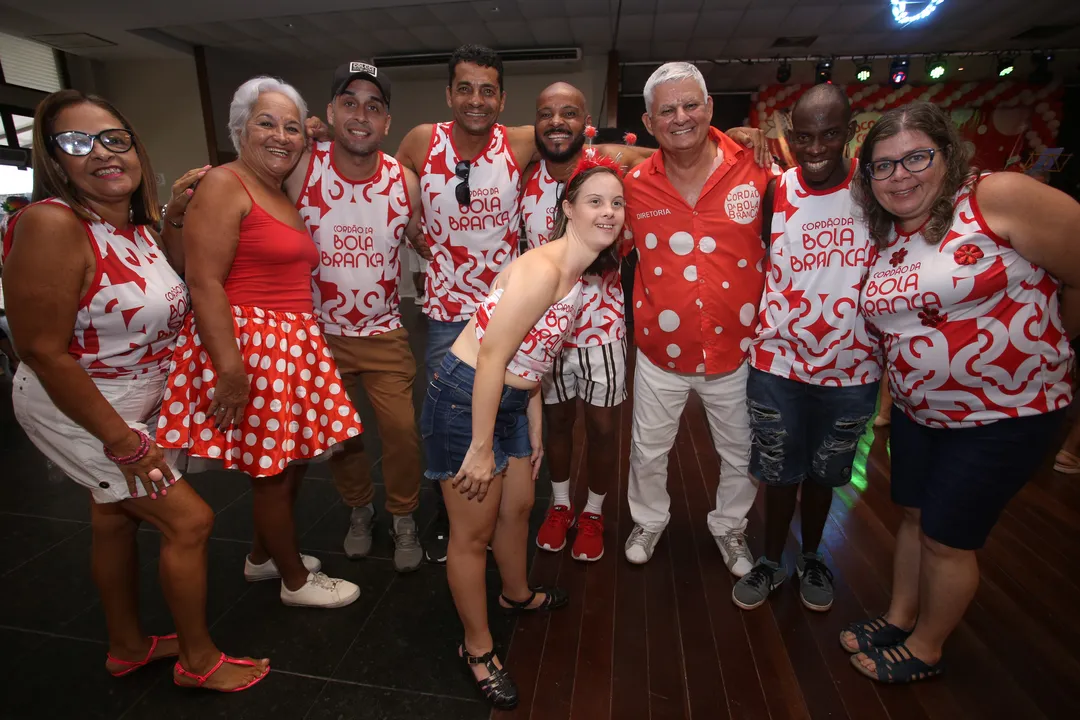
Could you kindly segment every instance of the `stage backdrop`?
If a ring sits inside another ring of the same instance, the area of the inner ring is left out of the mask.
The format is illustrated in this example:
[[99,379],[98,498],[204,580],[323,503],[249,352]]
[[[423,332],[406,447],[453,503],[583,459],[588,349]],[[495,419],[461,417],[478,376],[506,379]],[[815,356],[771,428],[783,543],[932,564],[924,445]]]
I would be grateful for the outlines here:
[[[973,83],[950,82],[924,86],[908,85],[898,88],[887,85],[849,85],[844,88],[850,100],[858,127],[856,136],[848,147],[848,157],[854,157],[867,133],[883,111],[917,100],[930,101],[946,109],[964,134],[975,146],[977,167],[987,170],[999,170],[1055,144],[1062,119],[1062,86],[1058,83],[1037,86],[1010,82],[991,82]],[[783,128],[787,126],[790,111],[795,101],[808,86],[802,85],[763,85],[751,100],[750,125],[764,129],[776,154],[786,166],[794,165],[794,159],[783,137]]]

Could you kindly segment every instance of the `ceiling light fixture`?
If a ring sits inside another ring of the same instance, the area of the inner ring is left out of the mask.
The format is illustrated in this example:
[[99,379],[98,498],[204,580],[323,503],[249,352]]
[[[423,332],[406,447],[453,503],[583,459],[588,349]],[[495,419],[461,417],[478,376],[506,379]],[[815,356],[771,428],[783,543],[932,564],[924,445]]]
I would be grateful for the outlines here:
[[893,87],[899,87],[903,85],[907,82],[909,61],[907,57],[898,57],[893,59],[890,65],[890,72],[889,79]]
[[1007,55],[1001,55],[998,59],[997,69],[999,77],[1005,77],[1011,75],[1015,69],[1015,56]]
[[815,76],[815,84],[831,83],[832,65],[833,64],[831,59],[823,59],[816,65]]
[[945,0],[891,0],[892,12],[895,21],[901,25],[905,25],[923,20],[935,11]]
[[781,62],[777,70],[776,77],[777,82],[783,84],[790,80],[792,71],[790,62],[783,61],[785,62]]
[[862,83],[868,83],[872,75],[872,66],[869,61],[864,61],[856,66],[856,79]]
[[938,57],[928,59],[926,65],[926,71],[929,78],[936,81],[944,77],[947,71],[947,64],[944,56],[936,56]]

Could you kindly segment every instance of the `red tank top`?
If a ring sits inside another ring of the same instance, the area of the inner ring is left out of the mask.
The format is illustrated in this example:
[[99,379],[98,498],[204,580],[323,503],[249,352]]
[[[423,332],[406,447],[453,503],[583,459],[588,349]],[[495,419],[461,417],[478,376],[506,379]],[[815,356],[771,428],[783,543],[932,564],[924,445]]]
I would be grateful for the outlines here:
[[237,246],[232,265],[223,287],[231,305],[253,306],[278,312],[310,313],[314,311],[310,277],[319,264],[318,251],[309,233],[295,228],[277,219],[258,205],[238,174],[230,170],[241,183],[251,200],[252,209],[241,222]]

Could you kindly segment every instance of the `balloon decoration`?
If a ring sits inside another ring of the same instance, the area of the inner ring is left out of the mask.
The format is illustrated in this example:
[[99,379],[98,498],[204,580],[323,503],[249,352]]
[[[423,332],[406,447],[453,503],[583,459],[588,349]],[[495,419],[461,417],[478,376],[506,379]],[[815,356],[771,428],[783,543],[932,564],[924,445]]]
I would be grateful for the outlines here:
[[[1054,147],[1062,119],[1062,86],[1058,83],[1038,85],[1010,82],[984,82],[976,83],[949,82],[924,86],[908,85],[897,88],[890,85],[848,85],[845,89],[852,104],[853,116],[857,124],[856,135],[848,147],[848,155],[854,157],[867,133],[884,111],[915,101],[930,101],[946,109],[965,137],[973,143],[976,151],[975,164],[982,169],[997,170],[1039,154],[1048,147]],[[754,94],[751,105],[750,124],[765,131],[775,154],[786,167],[796,162],[782,134],[790,122],[789,112],[799,96],[809,85],[764,85]]]

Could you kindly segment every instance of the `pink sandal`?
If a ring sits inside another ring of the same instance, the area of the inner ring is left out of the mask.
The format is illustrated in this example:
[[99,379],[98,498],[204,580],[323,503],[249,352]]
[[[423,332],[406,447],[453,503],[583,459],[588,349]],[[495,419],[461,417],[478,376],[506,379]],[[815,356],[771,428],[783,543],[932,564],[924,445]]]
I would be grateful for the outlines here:
[[[151,642],[150,647],[144,659],[140,661],[129,661],[114,657],[111,653],[107,653],[107,660],[119,664],[127,666],[125,669],[118,671],[108,671],[115,677],[123,677],[151,662],[158,643],[162,640],[174,640],[178,636],[174,633],[169,635],[159,636],[150,635]],[[171,655],[156,659],[163,659],[166,657],[175,657],[175,655]]]
[[[210,671],[203,675],[198,675],[183,668],[178,660],[173,669],[178,675],[196,680],[196,684],[192,686],[180,684],[174,674],[174,683],[179,687],[190,688],[202,688],[212,675],[221,668],[225,663],[240,666],[255,667],[256,663],[252,661],[229,657],[225,653],[221,653],[219,660]],[[265,672],[247,684],[243,686],[227,690],[216,690],[220,692],[239,692],[250,688],[265,678],[268,674],[270,669],[268,664]]]

